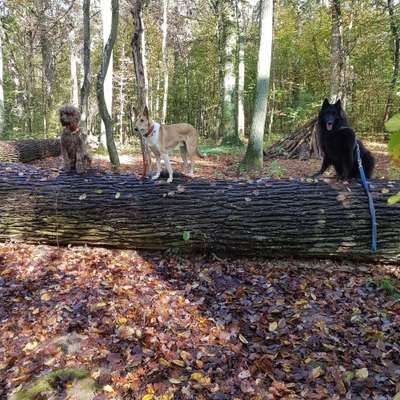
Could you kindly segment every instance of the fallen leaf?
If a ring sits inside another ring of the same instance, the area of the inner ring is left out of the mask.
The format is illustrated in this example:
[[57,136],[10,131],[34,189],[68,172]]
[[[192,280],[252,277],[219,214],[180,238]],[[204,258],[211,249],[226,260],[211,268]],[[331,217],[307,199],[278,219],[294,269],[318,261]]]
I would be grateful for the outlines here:
[[269,330],[270,332],[274,332],[278,327],[278,323],[275,321],[269,324]]
[[357,369],[355,372],[355,376],[360,379],[364,379],[368,378],[369,373],[367,368],[360,368],[362,369]]

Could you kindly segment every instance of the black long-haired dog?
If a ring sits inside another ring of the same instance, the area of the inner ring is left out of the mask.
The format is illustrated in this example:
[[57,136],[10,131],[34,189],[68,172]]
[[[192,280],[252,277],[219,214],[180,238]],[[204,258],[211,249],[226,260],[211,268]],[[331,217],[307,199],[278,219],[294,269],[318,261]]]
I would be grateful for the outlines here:
[[366,177],[371,178],[375,164],[374,156],[367,150],[361,141],[357,140],[354,132],[348,125],[346,116],[339,100],[334,104],[330,104],[327,98],[325,99],[319,113],[318,120],[321,148],[323,152],[323,160],[320,170],[315,176],[323,174],[329,166],[333,166],[339,179],[359,178],[359,174],[356,151],[356,142],[359,145],[362,163]]

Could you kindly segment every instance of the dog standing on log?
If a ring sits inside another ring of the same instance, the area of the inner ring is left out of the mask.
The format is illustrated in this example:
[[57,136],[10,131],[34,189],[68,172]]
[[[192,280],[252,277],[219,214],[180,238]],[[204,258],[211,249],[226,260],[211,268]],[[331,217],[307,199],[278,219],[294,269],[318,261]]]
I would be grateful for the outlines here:
[[[200,153],[197,146],[198,142],[198,134],[195,128],[191,125],[186,123],[182,123],[167,125],[157,123],[150,118],[147,106],[145,106],[143,112],[138,113],[136,109],[133,109],[135,116],[135,131],[140,133],[144,138],[150,149],[155,154],[157,165],[157,171],[152,180],[158,179],[161,172],[161,159],[162,157],[168,172],[168,177],[167,182],[170,183],[173,181],[173,172],[169,158],[168,152],[179,144],[181,156],[184,163],[184,170],[189,176],[193,176],[193,160],[194,156],[203,157]],[[188,157],[190,161],[188,165]]]
[[324,99],[318,118],[318,124],[320,135],[321,148],[323,152],[323,161],[319,172],[313,176],[318,176],[323,174],[329,166],[333,166],[339,179],[359,178],[359,173],[356,152],[356,142],[359,146],[362,164],[366,177],[370,178],[373,172],[375,161],[370,151],[367,150],[361,141],[357,140],[354,131],[348,126],[347,119],[341,105],[340,99],[334,104],[330,104],[328,99]]
[[59,109],[60,121],[61,124],[64,128],[60,138],[63,161],[64,168],[66,172],[75,171],[80,174],[85,173],[90,167],[92,159],[88,152],[85,139],[81,133],[79,125],[80,123],[80,112],[76,107],[69,105],[64,105]]

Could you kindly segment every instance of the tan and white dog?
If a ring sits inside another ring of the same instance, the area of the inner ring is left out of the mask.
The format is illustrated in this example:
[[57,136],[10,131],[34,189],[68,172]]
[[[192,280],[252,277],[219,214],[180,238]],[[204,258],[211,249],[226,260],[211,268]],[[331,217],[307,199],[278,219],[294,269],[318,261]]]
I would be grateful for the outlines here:
[[[152,176],[152,180],[158,179],[161,172],[161,158],[163,159],[169,176],[166,182],[171,183],[173,180],[173,172],[167,151],[174,149],[179,143],[181,156],[183,160],[185,173],[193,177],[193,160],[194,156],[203,157],[198,150],[198,134],[195,128],[191,125],[186,123],[182,123],[167,125],[157,123],[150,118],[147,106],[146,105],[142,113],[138,113],[134,108],[135,120],[135,131],[140,133],[144,138],[151,151],[156,156],[157,170],[156,174]],[[190,161],[188,165],[188,157]]]

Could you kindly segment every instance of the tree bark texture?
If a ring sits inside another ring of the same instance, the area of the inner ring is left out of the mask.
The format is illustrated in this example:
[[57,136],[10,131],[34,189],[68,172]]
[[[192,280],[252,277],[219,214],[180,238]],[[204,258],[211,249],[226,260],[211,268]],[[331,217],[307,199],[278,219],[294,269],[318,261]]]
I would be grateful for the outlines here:
[[242,0],[237,0],[237,22],[238,42],[239,42],[238,49],[238,73],[237,82],[238,114],[238,135],[240,140],[243,141],[245,138],[245,120],[244,103],[245,81],[245,18],[244,5],[242,4]]
[[168,16],[169,0],[163,0],[163,12],[162,35],[162,52],[163,74],[164,87],[163,94],[163,100],[162,119],[162,123],[166,123],[167,114],[168,100],[169,80],[168,57]]
[[1,135],[4,131],[5,126],[4,99],[3,76],[4,78],[3,65],[3,30],[1,20],[0,23],[0,133]]
[[17,239],[32,243],[91,245],[142,250],[179,250],[183,252],[214,253],[224,255],[259,256],[299,256],[400,262],[400,204],[388,206],[387,197],[400,191],[400,182],[373,181],[372,188],[377,213],[378,231],[378,253],[370,252],[371,226],[366,196],[360,184],[347,185],[331,180],[310,183],[297,181],[275,180],[259,180],[254,182],[236,181],[177,180],[172,184],[156,184],[149,181],[145,183],[132,175],[93,174],[83,177],[73,174],[54,175],[54,171],[19,165],[5,167],[0,164],[0,240]]
[[77,60],[75,48],[75,29],[73,26],[69,34],[70,56],[70,63],[71,85],[71,102],[75,107],[79,107],[78,92],[78,85],[77,64]]
[[392,77],[390,85],[387,96],[384,115],[384,121],[388,120],[391,114],[393,105],[394,94],[397,84],[399,72],[400,52],[400,37],[399,24],[395,14],[395,4],[394,0],[387,0],[387,6],[389,14],[390,20],[390,27],[392,35],[392,45],[391,43],[393,62],[393,68]]
[[229,144],[239,144],[240,140],[237,127],[238,123],[237,118],[238,113],[237,90],[237,76],[235,68],[237,43],[237,30],[236,11],[232,4],[226,4],[223,13],[223,19],[225,40],[224,67],[224,101],[222,117],[222,130],[223,142]]
[[[114,139],[113,132],[112,119],[106,103],[105,90],[104,85],[111,58],[112,52],[116,39],[118,31],[119,9],[119,0],[111,0],[112,8],[112,18],[110,35],[106,44],[103,50],[100,69],[97,79],[96,91],[99,107],[99,112],[104,123],[106,131],[106,135],[107,147],[110,159],[113,166],[118,168],[120,164],[117,150]],[[107,96],[112,96],[112,93],[107,93]]]
[[28,162],[49,157],[55,157],[60,156],[61,152],[60,145],[60,141],[56,139],[34,140],[11,141],[0,141],[0,162],[4,163],[7,162],[13,163],[18,162]]
[[252,119],[252,123],[248,145],[244,161],[245,166],[250,170],[261,169],[263,165],[263,140],[265,124],[267,113],[268,97],[270,74],[272,50],[273,32],[273,0],[262,0],[261,10],[260,33],[260,40],[258,56],[256,94],[254,104],[254,109]]
[[343,32],[340,0],[331,0],[331,13],[332,17],[331,40],[331,73],[330,92],[331,102],[334,102],[342,96],[342,87],[343,63]]
[[[144,62],[142,51],[143,32],[142,13],[143,4],[142,0],[131,0],[131,13],[133,21],[133,29],[131,45],[136,79],[137,96],[138,102],[137,108],[142,111],[147,104],[148,93],[145,75]],[[150,152],[141,134],[139,136],[143,161],[143,176],[147,176],[151,171],[151,161]]]
[[81,87],[80,96],[81,125],[82,132],[86,137],[88,134],[88,128],[89,106],[89,98],[91,82],[91,61],[90,46],[91,42],[90,23],[90,0],[83,0],[82,6],[83,18],[83,76],[82,78],[83,82]]

